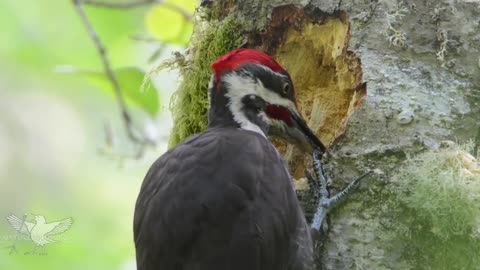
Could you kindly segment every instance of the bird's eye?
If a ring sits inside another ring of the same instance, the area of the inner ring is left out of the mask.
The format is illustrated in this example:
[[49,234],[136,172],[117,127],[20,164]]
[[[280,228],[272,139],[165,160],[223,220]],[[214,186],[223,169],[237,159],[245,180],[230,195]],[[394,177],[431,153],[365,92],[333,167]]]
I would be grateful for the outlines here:
[[287,95],[290,93],[290,84],[286,83],[283,85],[283,92],[286,96]]

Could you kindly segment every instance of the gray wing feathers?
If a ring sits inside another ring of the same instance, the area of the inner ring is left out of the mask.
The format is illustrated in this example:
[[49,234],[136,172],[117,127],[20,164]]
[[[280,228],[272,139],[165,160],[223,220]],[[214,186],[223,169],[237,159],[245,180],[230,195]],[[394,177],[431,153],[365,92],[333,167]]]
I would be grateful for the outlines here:
[[[136,247],[137,265],[138,270],[167,269],[197,269],[201,270],[236,269],[286,270],[309,269],[303,261],[309,259],[311,243],[294,243],[297,234],[306,232],[296,232],[297,226],[302,224],[307,229],[288,175],[283,162],[270,142],[256,133],[234,129],[220,130],[207,131],[184,141],[157,160],[146,176],[137,201],[134,222],[134,234]],[[298,210],[302,217],[296,217]]]
[[11,214],[6,218],[7,220],[15,230],[23,234],[29,234],[35,224],[30,222],[28,222],[12,214]]
[[47,234],[46,232],[46,236],[58,234],[62,233],[69,229],[73,223],[73,222],[72,218],[68,218],[61,221],[52,223],[53,224],[57,223],[55,227],[50,231]]

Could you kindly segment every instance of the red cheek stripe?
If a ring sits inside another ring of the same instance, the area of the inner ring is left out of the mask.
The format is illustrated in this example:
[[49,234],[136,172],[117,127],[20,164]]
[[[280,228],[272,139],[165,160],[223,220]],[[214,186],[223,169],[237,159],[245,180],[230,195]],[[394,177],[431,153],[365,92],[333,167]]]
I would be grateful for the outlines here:
[[271,118],[284,121],[286,123],[290,126],[292,126],[293,122],[290,111],[286,108],[282,106],[274,105],[267,105],[265,113]]

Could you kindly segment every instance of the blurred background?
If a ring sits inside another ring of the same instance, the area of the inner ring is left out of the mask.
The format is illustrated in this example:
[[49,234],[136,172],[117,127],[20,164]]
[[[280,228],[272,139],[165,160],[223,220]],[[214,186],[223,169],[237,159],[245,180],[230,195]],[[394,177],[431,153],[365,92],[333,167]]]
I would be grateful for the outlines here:
[[[173,71],[161,71],[144,84],[145,75],[175,51],[184,51],[192,30],[192,14],[197,4],[195,0],[172,1],[129,8],[117,8],[86,5],[82,8],[108,51],[109,62],[117,75],[130,114],[133,120],[132,129],[154,143],[147,146],[132,141],[127,135],[116,97],[105,75],[101,59],[72,2],[63,0],[33,1],[1,0],[0,5],[0,115],[0,269],[135,269],[132,223],[134,203],[144,175],[152,162],[166,150],[169,131],[172,125],[168,108],[170,97],[177,84],[177,73]],[[59,241],[45,246],[44,254],[31,252],[35,246],[28,236],[17,233],[5,217],[13,214],[35,224],[34,216],[44,216],[47,223],[59,221],[71,217],[74,224],[64,233],[50,237]]]

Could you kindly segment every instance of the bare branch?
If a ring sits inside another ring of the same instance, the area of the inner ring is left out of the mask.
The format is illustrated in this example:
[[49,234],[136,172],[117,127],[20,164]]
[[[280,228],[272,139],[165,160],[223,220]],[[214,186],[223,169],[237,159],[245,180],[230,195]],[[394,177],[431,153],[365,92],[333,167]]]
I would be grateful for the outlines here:
[[189,21],[193,21],[193,17],[192,14],[183,8],[177,5],[171,3],[163,2],[165,3],[160,3],[164,6],[171,9],[176,11],[180,13],[184,18],[185,20]]
[[126,2],[116,2],[93,0],[83,0],[85,1],[81,1],[82,3],[86,5],[90,5],[100,7],[111,8],[126,9],[149,5],[164,2],[161,0],[141,0]]
[[186,20],[191,21],[193,20],[192,15],[188,11],[181,7],[177,5],[171,3],[165,2],[162,0],[139,0],[127,2],[114,2],[98,0],[84,0],[82,4],[89,5],[99,7],[110,8],[123,9],[127,9],[139,7],[148,5],[157,4],[162,5],[166,7],[176,11],[180,13]]
[[136,131],[133,125],[132,119],[123,96],[121,88],[114,72],[111,66],[107,56],[107,50],[106,50],[93,26],[89,20],[83,8],[82,4],[89,1],[77,0],[73,0],[74,6],[78,14],[97,50],[100,56],[101,60],[103,64],[104,70],[111,84],[121,111],[122,116],[126,131],[128,136],[132,141],[142,145],[155,145],[154,141],[148,138],[140,132]]

